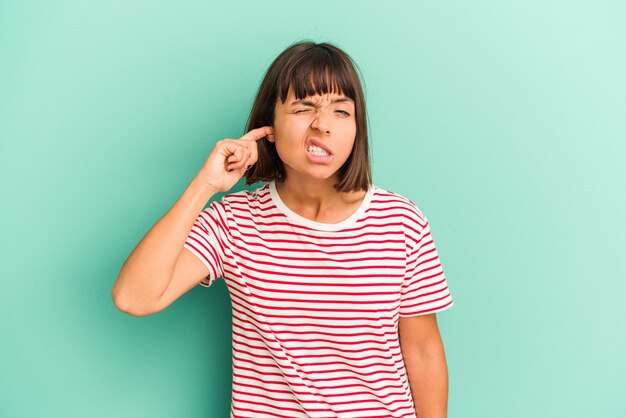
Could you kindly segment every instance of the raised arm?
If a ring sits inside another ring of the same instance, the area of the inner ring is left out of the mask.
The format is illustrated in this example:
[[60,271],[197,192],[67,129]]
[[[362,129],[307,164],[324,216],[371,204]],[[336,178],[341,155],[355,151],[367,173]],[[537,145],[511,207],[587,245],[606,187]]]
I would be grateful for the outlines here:
[[268,126],[251,130],[239,139],[225,139],[218,142],[201,169],[178,200],[148,232],[131,253],[123,265],[112,289],[112,299],[119,310],[134,316],[145,316],[162,310],[208,275],[208,271],[202,262],[183,246],[190,231],[197,217],[214,194],[229,190],[245,173],[246,167],[256,162],[258,157],[256,141],[272,133],[272,128]]

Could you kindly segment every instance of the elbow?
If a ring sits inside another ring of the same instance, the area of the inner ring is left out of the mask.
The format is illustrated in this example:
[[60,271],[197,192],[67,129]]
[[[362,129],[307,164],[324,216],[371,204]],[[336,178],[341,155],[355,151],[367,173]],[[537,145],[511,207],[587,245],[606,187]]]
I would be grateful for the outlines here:
[[158,312],[158,310],[151,309],[147,309],[144,307],[142,307],[135,303],[133,303],[126,297],[114,286],[111,293],[111,297],[115,307],[120,311],[126,314],[131,316],[138,317],[147,316]]
[[126,314],[133,316],[141,316],[136,312],[132,309],[132,305],[128,304],[119,294],[114,288],[111,294],[112,299],[115,307],[120,311]]
[[128,315],[136,317],[147,316],[154,313],[156,312],[152,311],[138,309],[132,305],[122,302],[115,298],[113,298],[114,306],[120,311]]

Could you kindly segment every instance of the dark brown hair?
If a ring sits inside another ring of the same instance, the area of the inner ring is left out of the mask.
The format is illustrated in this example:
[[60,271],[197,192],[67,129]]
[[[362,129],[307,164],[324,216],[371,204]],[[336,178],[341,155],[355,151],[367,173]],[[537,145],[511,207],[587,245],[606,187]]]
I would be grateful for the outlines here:
[[[268,125],[273,126],[275,105],[279,98],[284,103],[291,85],[297,99],[316,94],[339,93],[351,98],[355,102],[356,136],[352,151],[345,163],[339,170],[339,182],[333,187],[340,192],[346,192],[363,190],[367,191],[371,184],[371,170],[369,158],[366,108],[364,96],[360,80],[356,70],[357,66],[347,54],[336,46],[329,43],[316,43],[308,41],[303,41],[291,45],[280,54],[269,67],[259,88],[248,119],[246,131]],[[286,174],[283,163],[276,151],[275,144],[265,137],[257,141],[258,151],[258,160],[246,173],[246,184],[250,185],[258,181],[285,181]]]

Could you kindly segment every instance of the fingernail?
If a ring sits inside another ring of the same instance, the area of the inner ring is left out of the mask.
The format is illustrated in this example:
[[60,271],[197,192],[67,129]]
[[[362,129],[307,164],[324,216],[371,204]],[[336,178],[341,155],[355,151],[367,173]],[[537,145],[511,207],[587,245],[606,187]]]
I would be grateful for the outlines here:
[[252,165],[247,165],[246,168],[246,170],[250,169]]
[[229,169],[228,172],[232,172],[233,170],[234,169]]

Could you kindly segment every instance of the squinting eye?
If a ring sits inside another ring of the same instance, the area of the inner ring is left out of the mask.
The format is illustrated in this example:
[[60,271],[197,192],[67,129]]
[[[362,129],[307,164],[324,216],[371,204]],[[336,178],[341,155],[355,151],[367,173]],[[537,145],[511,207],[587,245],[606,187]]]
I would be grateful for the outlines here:
[[351,115],[347,112],[342,110],[338,110],[338,112],[342,113],[347,116]]
[[309,109],[306,109],[302,110],[297,110],[295,113],[307,112],[308,110]]

